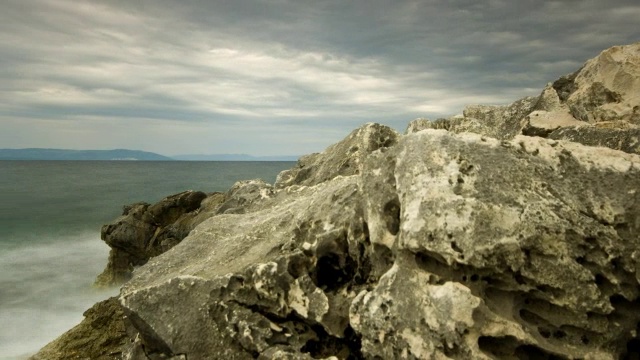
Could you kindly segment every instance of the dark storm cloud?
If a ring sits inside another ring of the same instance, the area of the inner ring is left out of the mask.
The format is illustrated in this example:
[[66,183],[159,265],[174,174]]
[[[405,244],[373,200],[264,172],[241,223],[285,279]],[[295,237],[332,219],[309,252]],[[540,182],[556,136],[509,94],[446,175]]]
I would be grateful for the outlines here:
[[437,117],[458,113],[468,103],[507,103],[525,95],[536,95],[547,82],[579,68],[584,61],[611,45],[630,43],[640,40],[637,22],[640,12],[637,1],[431,1],[356,1],[260,0],[213,1],[137,0],[129,1],[7,0],[0,7],[0,140],[0,147],[44,146],[86,148],[131,147],[169,154],[206,152],[301,153],[320,150],[364,121],[377,121],[402,129],[409,120],[418,116]]

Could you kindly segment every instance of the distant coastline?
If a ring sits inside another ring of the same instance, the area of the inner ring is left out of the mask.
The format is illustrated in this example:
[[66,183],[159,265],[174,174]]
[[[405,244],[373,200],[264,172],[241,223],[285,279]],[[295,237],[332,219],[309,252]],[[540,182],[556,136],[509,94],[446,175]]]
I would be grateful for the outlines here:
[[181,155],[170,157],[151,152],[125,149],[103,150],[77,150],[61,149],[39,148],[27,148],[23,149],[0,149],[0,160],[82,160],[105,161],[297,161],[298,156],[255,156],[244,154],[213,154],[205,155],[201,154]]

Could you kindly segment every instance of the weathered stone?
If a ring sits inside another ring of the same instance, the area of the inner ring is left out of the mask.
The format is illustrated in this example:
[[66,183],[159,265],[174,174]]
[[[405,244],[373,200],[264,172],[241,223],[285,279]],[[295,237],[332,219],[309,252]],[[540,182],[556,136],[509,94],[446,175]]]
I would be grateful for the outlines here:
[[[285,189],[254,204],[252,211],[240,214],[221,214],[208,219],[193,230],[190,236],[170,251],[153,259],[136,271],[133,279],[123,286],[121,300],[133,322],[140,330],[140,336],[147,349],[170,356],[181,354],[202,359],[216,359],[224,357],[235,359],[249,358],[285,346],[300,354],[300,349],[306,346],[310,354],[321,355],[330,349],[350,353],[346,344],[348,336],[348,308],[354,293],[345,287],[355,282],[366,283],[368,272],[358,270],[365,259],[360,247],[366,237],[356,177],[339,177],[312,187]],[[192,330],[172,325],[178,318]]]
[[465,108],[463,112],[463,117],[455,117],[450,119],[450,130],[457,133],[464,132],[471,132],[481,134],[499,139],[510,139],[521,133],[524,123],[525,116],[532,112],[534,107],[538,101],[538,97],[526,97],[509,105],[503,106],[471,105]]
[[591,146],[595,146],[606,147],[623,151],[629,153],[640,154],[640,128],[630,128],[624,129],[610,128],[606,128],[594,126],[573,126],[560,128],[548,134],[549,139],[567,140]]
[[211,359],[225,357],[233,359],[279,356],[290,358],[321,357],[495,359],[507,354],[529,353],[569,358],[616,359],[625,353],[640,315],[629,315],[640,310],[637,273],[640,223],[640,157],[625,153],[521,135],[510,141],[430,129],[399,138],[397,145],[376,150],[363,161],[360,175],[339,176],[310,187],[291,186],[254,199],[248,212],[215,215],[198,226],[186,239],[166,253],[148,261],[122,289],[121,300],[148,355]]
[[616,46],[605,50],[596,57],[586,62],[582,69],[576,73],[571,86],[573,90],[565,100],[575,118],[592,123],[604,121],[629,121],[633,118],[634,107],[640,105],[640,42],[624,46]]
[[442,129],[449,130],[451,121],[448,119],[440,118],[432,121],[428,119],[424,118],[413,119],[408,125],[405,134],[416,132],[426,129]]
[[369,123],[355,130],[343,140],[329,147],[322,153],[317,153],[301,157],[295,167],[279,174],[275,184],[275,188],[282,188],[292,185],[314,185],[331,179],[338,175],[347,176],[360,173],[361,162],[368,154],[380,148],[388,147],[395,144],[399,135],[396,131],[384,125]]
[[638,318],[629,319],[627,314],[640,309],[635,301],[640,293],[636,272],[640,225],[640,157],[609,150],[585,147],[575,144],[520,136],[507,143],[473,134],[455,135],[442,131],[426,130],[405,137],[383,156],[372,156],[365,166],[363,179],[371,243],[389,247],[396,259],[393,268],[383,276],[373,290],[360,292],[352,304],[350,320],[352,326],[362,337],[362,352],[368,358],[475,359],[505,358],[514,354],[529,353],[567,358],[616,359],[627,351],[627,342],[632,340]]

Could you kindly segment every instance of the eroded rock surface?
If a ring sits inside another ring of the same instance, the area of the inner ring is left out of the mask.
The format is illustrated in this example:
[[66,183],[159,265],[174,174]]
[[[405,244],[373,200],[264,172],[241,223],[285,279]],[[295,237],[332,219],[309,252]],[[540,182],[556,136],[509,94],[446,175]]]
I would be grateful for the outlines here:
[[561,358],[618,359],[634,344],[640,308],[637,271],[640,222],[640,156],[535,137],[519,136],[508,142],[473,134],[455,134],[442,130],[426,130],[399,138],[396,144],[373,152],[363,161],[360,174],[339,176],[312,186],[295,185],[276,190],[254,201],[241,213],[215,215],[197,226],[187,238],[163,255],[150,259],[122,289],[121,302],[139,333],[128,358],[143,359],[162,356],[205,359],[335,358],[507,359],[509,354],[531,354]]
[[361,163],[368,154],[380,148],[389,147],[396,143],[399,134],[394,130],[386,126],[374,123],[370,123],[354,131],[341,141],[331,146],[322,153],[303,156],[295,167],[279,174],[275,184],[276,189],[292,185],[314,185],[331,179],[338,175],[347,176],[360,173]]

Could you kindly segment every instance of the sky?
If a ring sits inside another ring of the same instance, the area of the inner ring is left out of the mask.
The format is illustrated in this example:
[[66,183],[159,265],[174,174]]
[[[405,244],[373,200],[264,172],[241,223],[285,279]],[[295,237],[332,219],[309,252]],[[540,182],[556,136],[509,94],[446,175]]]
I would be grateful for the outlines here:
[[0,148],[132,149],[150,151],[166,155],[240,153],[262,156],[299,155],[321,151],[364,123],[379,122],[403,132],[410,120],[420,117],[432,119],[459,114],[468,104],[507,104],[521,97],[538,95],[547,83],[580,68],[583,63],[608,47],[640,41],[640,3],[636,0],[564,0],[560,1],[518,0],[388,1],[366,0],[0,0]]

